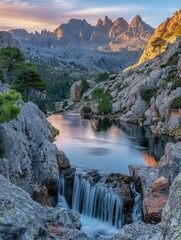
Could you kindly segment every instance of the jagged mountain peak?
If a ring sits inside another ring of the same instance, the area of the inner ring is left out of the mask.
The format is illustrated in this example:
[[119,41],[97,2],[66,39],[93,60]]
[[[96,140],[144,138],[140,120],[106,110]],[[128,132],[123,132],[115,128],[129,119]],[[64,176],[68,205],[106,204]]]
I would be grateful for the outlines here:
[[[145,50],[139,60],[136,64],[130,67],[131,68],[135,67],[139,65],[145,61],[151,59],[155,58],[157,56],[161,53],[165,52],[167,48],[168,43],[175,43],[177,38],[177,37],[181,36],[181,7],[179,10],[175,12],[171,18],[167,18],[164,22],[159,25],[150,39],[147,46],[146,46]],[[154,47],[154,43],[156,39],[161,39],[162,43],[160,47],[156,48]]]
[[106,14],[105,17],[103,21],[103,25],[105,25],[112,24],[112,20],[109,18],[108,17]]
[[125,19],[121,17],[119,18],[117,18],[114,22],[109,34],[109,35],[111,38],[116,37],[117,37],[128,29],[129,25]]

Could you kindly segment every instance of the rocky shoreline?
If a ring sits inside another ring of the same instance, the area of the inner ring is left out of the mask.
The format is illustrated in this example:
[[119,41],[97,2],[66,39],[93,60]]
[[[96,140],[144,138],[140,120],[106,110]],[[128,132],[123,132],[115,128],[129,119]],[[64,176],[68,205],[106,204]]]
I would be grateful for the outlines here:
[[[64,153],[58,150],[54,144],[52,144],[53,136],[51,132],[52,128],[47,121],[44,114],[32,103],[22,104],[21,113],[17,119],[5,124],[2,124],[0,129],[2,138],[1,143],[4,148],[4,155],[1,159],[0,174],[0,196],[1,200],[0,209],[1,214],[0,219],[0,239],[4,240],[7,239],[29,240],[34,238],[39,239],[66,239],[91,239],[81,231],[80,215],[70,210],[52,208],[56,203],[58,189],[59,173],[62,169],[69,168],[70,164]],[[179,207],[180,202],[179,193],[180,189],[181,155],[181,143],[174,144],[168,143],[165,152],[165,156],[161,159],[159,169],[151,168],[140,166],[130,166],[130,174],[136,185],[138,190],[141,190],[143,197],[143,211],[146,222],[155,223],[162,221],[157,225],[148,225],[143,222],[126,225],[121,229],[119,234],[111,239],[126,239],[126,236],[131,236],[132,232],[142,228],[138,238],[133,237],[128,239],[150,239],[148,236],[159,236],[151,239],[161,239],[170,227],[170,236],[172,236],[180,234],[180,220],[179,216],[180,212]],[[120,176],[113,173],[107,179],[107,184],[112,183]],[[170,226],[169,221],[173,221],[174,225]],[[157,180],[164,177],[164,181]],[[157,205],[152,203],[156,201]],[[174,190],[174,195],[171,194]],[[168,191],[170,194],[168,198]],[[39,202],[35,202],[33,199]],[[174,214],[172,213],[177,210]]]
[[[143,63],[134,69],[129,70],[124,73],[110,75],[108,79],[95,85],[95,82],[88,80],[89,88],[85,93],[81,87],[81,81],[74,83],[70,91],[70,96],[71,98],[62,102],[57,102],[55,105],[56,112],[73,111],[84,115],[86,114],[90,117],[99,116],[100,114],[98,107],[99,105],[99,100],[94,100],[93,95],[95,89],[100,89],[104,92],[108,91],[111,97],[112,109],[108,116],[113,117],[121,121],[131,123],[135,123],[140,125],[149,127],[155,134],[164,134],[175,137],[178,142],[181,138],[181,110],[180,112],[181,106],[179,100],[181,96],[181,87],[180,83],[181,73],[181,40],[178,36],[176,43],[168,45],[167,51],[160,56],[152,60],[149,60]],[[177,106],[173,105],[174,101],[177,101]],[[84,113],[85,109],[90,111],[89,113]]]

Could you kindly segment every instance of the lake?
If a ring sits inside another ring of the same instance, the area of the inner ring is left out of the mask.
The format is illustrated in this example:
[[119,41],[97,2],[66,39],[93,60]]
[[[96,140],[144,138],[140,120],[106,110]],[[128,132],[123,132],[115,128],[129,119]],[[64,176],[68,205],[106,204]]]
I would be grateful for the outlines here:
[[133,164],[141,164],[156,167],[158,164],[158,160],[163,156],[166,143],[172,141],[172,139],[165,136],[157,136],[152,133],[150,129],[141,127],[137,125],[117,122],[112,123],[107,119],[101,121],[84,119],[78,114],[69,114],[63,115],[59,114],[48,117],[48,121],[61,132],[59,134],[56,138],[55,143],[60,150],[63,150],[69,159],[72,166],[84,169],[96,169],[105,173],[115,173],[119,172],[124,174],[129,175],[128,165]]

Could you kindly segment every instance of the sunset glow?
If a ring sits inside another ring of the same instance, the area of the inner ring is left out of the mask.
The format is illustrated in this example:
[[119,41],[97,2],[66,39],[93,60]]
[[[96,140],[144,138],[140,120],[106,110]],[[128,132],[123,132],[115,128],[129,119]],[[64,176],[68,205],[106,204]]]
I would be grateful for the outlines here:
[[0,30],[9,30],[13,28],[25,28],[30,31],[40,30],[46,28],[49,30],[53,30],[62,23],[67,22],[71,18],[84,18],[91,23],[95,25],[98,18],[103,18],[105,14],[114,20],[118,17],[124,17],[128,22],[137,14],[141,15],[144,20],[154,27],[158,26],[167,16],[171,16],[173,12],[179,9],[180,3],[176,0],[165,2],[164,0],[158,1],[145,1],[141,0],[136,2],[132,0],[128,2],[124,0],[120,1],[116,0],[106,2],[102,0],[98,1],[68,0],[70,1],[58,0],[51,0],[39,1],[31,0],[33,1],[25,0],[0,0]]

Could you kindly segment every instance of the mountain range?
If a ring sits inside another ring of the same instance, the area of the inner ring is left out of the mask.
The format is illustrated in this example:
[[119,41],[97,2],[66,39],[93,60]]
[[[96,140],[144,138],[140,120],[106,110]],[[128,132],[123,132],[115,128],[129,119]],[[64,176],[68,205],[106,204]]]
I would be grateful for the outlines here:
[[93,26],[84,19],[83,20],[77,19],[72,19],[67,23],[62,24],[52,32],[48,31],[45,29],[41,31],[41,33],[36,32],[34,33],[29,33],[24,29],[16,29],[10,30],[11,35],[20,42],[27,43],[40,47],[48,47],[69,46],[81,46],[88,47],[93,46],[98,48],[102,46],[107,47],[107,49],[115,51],[115,46],[118,44],[121,49],[127,45],[129,50],[133,50],[144,49],[144,48],[152,35],[154,31],[154,29],[143,21],[140,16],[136,15],[130,24],[122,18],[117,18],[114,22],[106,16],[103,20],[101,19],[98,20],[96,26]]
[[48,66],[50,72],[65,72],[72,76],[77,78],[88,77],[92,77],[101,72],[110,71],[114,71],[118,72],[135,63],[141,55],[154,31],[154,29],[143,21],[140,16],[136,15],[129,25],[125,19],[121,17],[113,21],[107,16],[103,19],[98,19],[97,23],[94,27],[84,19],[83,20],[77,19],[70,19],[68,23],[64,23],[51,32],[45,29],[44,28],[41,32],[29,33],[24,29],[13,29],[9,31],[12,37],[18,42],[21,49],[28,60],[38,65]]

